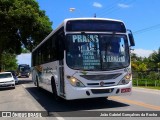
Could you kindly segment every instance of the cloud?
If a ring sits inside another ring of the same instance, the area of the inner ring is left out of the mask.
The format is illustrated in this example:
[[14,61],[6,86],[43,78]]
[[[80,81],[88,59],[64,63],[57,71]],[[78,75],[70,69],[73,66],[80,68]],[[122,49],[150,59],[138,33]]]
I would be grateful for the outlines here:
[[21,54],[17,56],[18,64],[29,64],[31,67],[31,53],[24,53],[26,54]]
[[117,5],[121,8],[129,8],[131,6],[126,4],[120,3]]
[[94,7],[101,8],[103,7],[102,4],[98,3],[99,2],[94,2],[93,5]]
[[137,56],[142,57],[150,57],[148,56],[154,52],[153,50],[137,49],[134,49],[136,50],[132,51],[133,54],[134,52]]

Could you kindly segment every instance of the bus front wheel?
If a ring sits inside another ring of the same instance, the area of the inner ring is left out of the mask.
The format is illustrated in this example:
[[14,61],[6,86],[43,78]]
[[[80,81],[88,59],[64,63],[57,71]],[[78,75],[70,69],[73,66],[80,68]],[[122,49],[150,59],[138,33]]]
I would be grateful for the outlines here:
[[52,87],[52,92],[54,97],[57,102],[58,100],[59,102],[60,98],[57,94],[56,83],[55,85],[55,81],[52,77],[51,83]]

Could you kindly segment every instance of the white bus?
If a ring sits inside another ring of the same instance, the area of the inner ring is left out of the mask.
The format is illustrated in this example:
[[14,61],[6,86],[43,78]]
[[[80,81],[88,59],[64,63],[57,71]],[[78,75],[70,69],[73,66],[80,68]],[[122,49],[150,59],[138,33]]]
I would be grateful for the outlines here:
[[93,98],[113,96],[124,95],[130,95],[132,90],[132,75],[131,70],[130,51],[130,47],[135,45],[133,37],[131,31],[126,30],[126,28],[123,22],[119,20],[108,19],[102,18],[73,18],[71,19],[65,19],[61,25],[55,30],[50,33],[32,52],[32,78],[35,85],[53,93],[56,99],[61,98],[68,100],[88,98]]

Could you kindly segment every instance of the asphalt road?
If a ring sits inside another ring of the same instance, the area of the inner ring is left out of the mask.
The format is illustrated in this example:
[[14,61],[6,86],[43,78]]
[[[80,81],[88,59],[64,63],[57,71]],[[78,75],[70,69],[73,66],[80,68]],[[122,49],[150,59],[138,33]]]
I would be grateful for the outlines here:
[[[0,89],[0,111],[17,111],[21,112],[38,111],[44,111],[44,115],[49,117],[35,118],[33,118],[38,120],[49,119],[54,119],[63,120],[78,119],[76,120],[83,119],[108,119],[106,120],[113,119],[121,119],[128,120],[128,118],[136,120],[140,118],[143,119],[148,120],[152,119],[152,120],[156,119],[158,120],[160,117],[114,117],[113,116],[113,115],[117,115],[118,116],[118,112],[122,112],[121,114],[129,111],[132,113],[139,111],[143,113],[143,110],[145,115],[147,111],[152,111],[152,113],[156,113],[156,112],[160,113],[160,91],[158,90],[153,90],[137,88],[133,88],[133,93],[131,96],[127,96],[109,97],[108,100],[100,99],[85,99],[81,100],[63,101],[59,102],[55,101],[51,93],[41,89],[39,90],[35,87],[31,79],[32,78],[21,78],[18,80],[20,80],[18,85],[16,85],[16,89]],[[97,116],[102,114],[109,114],[113,117],[99,117]],[[20,118],[12,118],[15,119],[22,119]],[[5,119],[9,119],[7,118],[2,118]],[[25,119],[29,119],[27,118],[22,118]],[[150,114],[152,115],[154,116],[154,114]]]

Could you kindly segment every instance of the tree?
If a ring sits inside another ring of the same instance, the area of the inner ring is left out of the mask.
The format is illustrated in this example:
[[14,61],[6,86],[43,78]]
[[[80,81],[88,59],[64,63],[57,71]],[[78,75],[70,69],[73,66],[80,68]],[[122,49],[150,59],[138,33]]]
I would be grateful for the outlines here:
[[135,53],[132,53],[131,56],[131,64],[133,71],[138,71],[143,70],[141,71],[146,71],[147,67],[146,68],[146,64],[143,63],[143,59],[144,60],[142,57],[138,57]]
[[155,50],[154,53],[152,55],[152,59],[155,64],[156,62],[156,66],[158,69],[158,64],[160,61],[160,47],[157,52]]
[[158,51],[154,51],[149,57],[151,65],[152,64],[154,65],[151,67],[155,68],[159,68],[160,58],[160,49],[159,47]]
[[22,49],[21,48],[22,45],[26,48],[31,51],[35,45],[36,46],[39,43],[51,32],[52,28],[51,29],[52,22],[50,22],[49,18],[45,15],[45,11],[40,10],[39,7],[38,3],[34,0],[0,0],[0,72],[2,63],[1,62],[2,56],[1,56],[3,52],[6,52],[14,54],[20,54]]
[[22,53],[29,53],[31,52],[27,49],[22,47]]
[[2,63],[3,67],[2,65],[4,71],[5,70],[16,70],[18,66],[17,63],[16,55],[15,54],[11,54],[9,53],[3,52],[2,57]]

